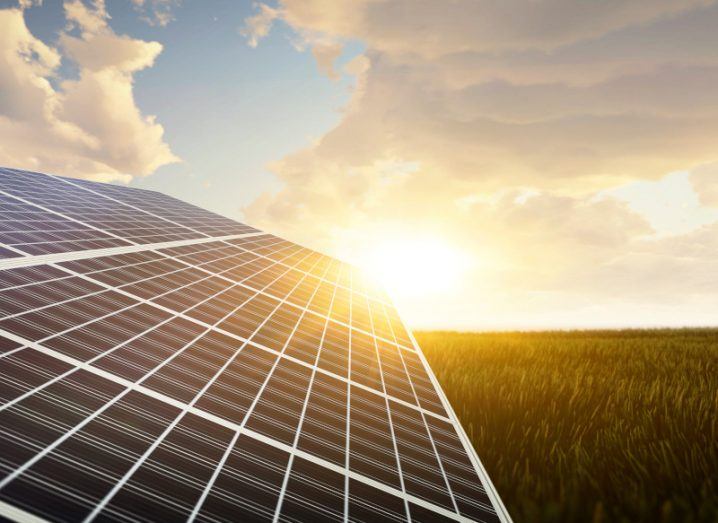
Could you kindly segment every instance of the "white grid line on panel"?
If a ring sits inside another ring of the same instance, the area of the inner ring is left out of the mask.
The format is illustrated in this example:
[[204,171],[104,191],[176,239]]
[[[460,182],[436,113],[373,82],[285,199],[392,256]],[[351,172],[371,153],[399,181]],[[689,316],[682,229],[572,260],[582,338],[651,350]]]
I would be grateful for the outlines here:
[[[56,282],[70,279],[76,276],[74,274],[68,273],[61,276],[55,278],[39,281],[34,281],[34,280],[19,284],[2,288],[0,292],[5,292],[9,291],[37,285],[43,285]],[[54,264],[45,264],[49,266]],[[2,274],[2,270],[0,270],[0,274]]]
[[7,502],[0,500],[0,515],[18,523],[50,523],[49,520],[44,519],[28,512]]
[[[247,233],[245,234],[213,238],[198,238],[150,244],[139,244],[99,249],[84,250],[33,256],[22,253],[26,258],[12,258],[0,260],[0,270],[63,262],[115,255],[124,254],[168,248],[179,247],[207,243],[229,239],[235,239],[256,236],[263,233]],[[15,249],[18,253],[22,251]]]
[[[51,264],[51,266],[68,273],[70,277],[74,276],[97,284],[106,290],[86,294],[72,299],[59,302],[4,317],[3,319],[11,318],[20,315],[38,311],[54,305],[80,300],[87,297],[110,291],[114,291],[136,300],[138,302],[118,310],[105,315],[71,327],[62,331],[50,335],[37,341],[42,342],[50,338],[56,337],[117,314],[135,307],[141,303],[149,305],[159,309],[169,314],[174,317],[179,317],[186,319],[206,328],[211,328],[213,326],[184,315],[181,311],[177,311],[157,304],[128,292],[119,287],[114,287],[101,281],[89,278],[88,276],[58,265]],[[195,306],[200,305],[225,292],[232,287],[222,289],[198,302]],[[156,296],[155,299],[192,285],[194,282],[170,289]],[[131,283],[132,285],[155,278],[152,276]],[[251,275],[253,276],[262,272],[273,266],[268,266],[263,269]],[[255,297],[260,291],[255,291]],[[270,284],[280,278],[273,280]],[[241,341],[248,341],[242,338]]]
[[[21,255],[23,257],[27,257],[30,256],[26,253],[16,248],[11,245],[3,243],[0,243],[0,247],[4,248],[11,251]],[[0,260],[0,264],[2,264],[11,260],[16,260],[19,258],[10,258],[8,259]]]
[[[241,283],[250,277],[238,281],[225,276],[226,272],[236,269],[237,265],[217,272],[207,269],[203,265],[216,262],[238,256],[237,253],[224,256],[212,260],[202,264],[193,264],[186,261],[175,255],[171,255],[163,252],[153,250],[153,252],[182,264],[190,268],[206,273],[208,277],[213,276],[228,282],[254,291],[259,291],[261,294],[278,299],[283,298],[265,291]],[[267,257],[259,257],[270,261],[272,265],[280,265],[284,267],[288,267],[306,276],[310,274],[300,270],[293,266],[290,266],[282,261],[288,257],[297,253],[293,252],[278,260]],[[273,254],[280,253],[291,246],[285,246],[271,252]],[[238,247],[233,248],[243,251],[241,253],[247,253],[257,256],[256,254]],[[288,301],[287,305],[298,306]],[[310,252],[305,255],[304,259],[312,254]],[[292,293],[290,292],[287,297]]]
[[[304,422],[305,416],[312,390],[329,322],[328,317],[325,322],[311,374],[307,387],[306,393],[292,447],[295,451],[297,449]],[[273,522],[278,523],[291,472],[294,460],[295,453],[291,453],[284,476],[274,515]],[[328,309],[331,310],[336,292],[336,287],[335,285]],[[328,265],[323,274],[326,274],[329,267]],[[319,286],[317,286],[313,295],[318,291]],[[303,312],[297,326],[304,316]],[[292,337],[291,335],[287,342],[288,344]],[[347,433],[346,438],[350,436]]]
[[[387,321],[392,337],[394,340],[396,344],[400,346],[399,342],[395,332],[394,333],[394,328],[390,321]],[[386,309],[388,307],[393,307],[393,305],[380,304],[382,305],[382,311],[387,319],[389,318],[389,315]]]
[[[36,341],[41,343],[49,339],[64,335],[65,334],[93,323],[97,321],[101,321],[117,314],[133,308],[140,304],[134,303],[131,305],[104,315],[70,327],[62,331],[57,332]],[[8,352],[4,354],[0,355],[0,358],[7,356]],[[3,335],[9,338],[11,333],[3,334]],[[88,296],[97,294],[98,293],[93,293],[88,295]],[[32,310],[27,312],[33,312]]]
[[[370,336],[374,336],[379,339],[385,342],[390,343],[404,350],[409,350],[413,352],[414,348],[406,347],[392,340],[387,339],[381,336],[373,334],[355,325],[351,325],[340,320],[333,318],[328,314],[323,314],[307,307],[308,306],[297,305],[296,303],[288,302],[287,303],[290,307],[294,307],[304,312],[316,315],[323,319],[329,319],[335,323]],[[282,299],[282,297],[265,291],[261,291],[262,294],[271,298]],[[257,290],[248,285],[238,282],[239,285],[248,289]],[[233,280],[223,277],[221,273],[215,275],[220,277],[228,281],[235,283]],[[206,270],[206,269],[188,264],[188,266],[201,270]],[[286,264],[279,261],[275,261],[278,265],[282,265],[286,266]],[[358,295],[365,297],[362,293]],[[297,271],[306,274],[302,271]],[[176,261],[182,261],[181,259]]]
[[[43,233],[55,234],[68,233],[74,233],[78,232],[78,228],[57,228],[47,229],[31,228],[35,223],[40,224],[45,223],[41,220],[23,220],[23,224],[30,228],[16,229],[10,232],[18,234],[21,233],[32,235]],[[134,231],[141,232],[146,231],[149,233],[142,235],[133,235],[134,238],[144,238],[161,235],[157,228],[149,227],[129,227],[112,229],[116,231]],[[68,238],[66,239],[28,241],[14,243],[11,245],[40,245],[49,243],[58,244],[81,241],[76,238]],[[184,235],[177,233],[166,233],[167,236],[187,236],[191,231]],[[144,242],[145,244],[150,243],[161,243],[159,242]],[[85,222],[81,222],[89,228],[91,227],[85,224]],[[179,237],[178,239],[191,239]],[[103,232],[109,233],[102,228]],[[127,238],[122,238],[130,242]],[[33,204],[37,206],[42,204]],[[89,241],[88,238],[83,241]],[[40,210],[39,206],[36,211]]]
[[[24,340],[21,345],[18,347],[9,351],[3,352],[5,353],[0,354],[0,359],[7,357],[11,355],[19,352],[27,347],[28,346],[24,345]],[[17,340],[12,340],[15,341]]]
[[[79,296],[46,304],[35,308],[7,315],[2,317],[2,320],[11,319],[31,313],[40,312],[49,308],[74,302],[82,299],[106,293],[111,289],[103,288],[102,289]],[[136,305],[137,304],[133,304],[116,311],[114,311],[99,318],[96,318],[78,325],[74,325],[69,329],[62,331],[62,333],[84,326],[97,320],[98,319],[102,319],[113,315],[117,312],[122,312]]]
[[[398,446],[395,434],[389,397],[385,396],[385,403],[388,421],[397,467],[401,488],[405,495],[407,494],[405,486],[404,478]],[[381,364],[381,358],[377,342],[376,337],[371,338],[375,348],[379,373],[383,390],[386,392],[386,389],[383,370]],[[411,513],[410,515],[408,500],[404,497],[405,508],[408,522],[411,523]],[[369,317],[372,332],[374,331],[373,320],[370,308]],[[369,308],[368,300],[365,299],[367,308]]]
[[[275,370],[281,359],[281,356],[289,343],[301,320],[301,316],[297,321],[281,352],[275,360],[253,400],[243,417],[242,421],[225,451],[220,461],[217,465],[211,479],[206,485],[200,498],[194,508],[188,521],[193,521],[199,513],[216,480],[224,466],[238,438],[240,433],[245,427],[247,423]],[[259,331],[269,319],[281,306],[284,302],[280,302],[267,316],[260,326],[255,331],[255,333]],[[304,280],[305,276],[294,285],[293,290]],[[320,261],[318,259],[314,265]],[[308,255],[301,259],[305,259]]]
[[[149,251],[161,256],[163,260],[172,260],[183,265],[183,269],[178,269],[170,273],[159,274],[151,277],[152,278],[164,277],[175,272],[180,272],[189,269],[193,269],[208,275],[187,285],[192,285],[209,279],[213,277],[223,280],[230,284],[230,288],[238,286],[266,296],[275,297],[258,289],[241,283],[265,270],[264,269],[250,275],[240,280],[233,280],[224,276],[223,273],[233,270],[248,264],[256,260],[256,258],[244,261],[217,273],[205,269],[199,265],[193,265],[177,258],[154,250]],[[93,275],[107,271],[122,269],[134,266],[140,264],[130,264],[97,271],[92,271],[88,273],[83,273],[86,277],[94,279]],[[277,261],[273,261],[267,268],[279,265],[287,268],[287,264],[281,264]],[[223,260],[237,256],[239,255],[235,254],[219,258],[213,261]],[[133,285],[138,282],[130,282],[114,288],[120,288],[124,286]],[[273,251],[273,253],[281,253],[286,247]],[[283,260],[292,254],[284,256]],[[143,263],[152,263],[151,262],[141,262]]]
[[[167,258],[160,257],[156,259],[152,259],[120,266],[96,270],[86,273],[78,272],[53,263],[45,264],[62,271],[65,275],[54,278],[38,281],[32,281],[2,288],[0,292],[5,292],[22,288],[31,287],[37,285],[44,285],[56,282],[80,277],[84,280],[102,286],[107,290],[114,290],[157,278],[162,278],[180,272],[186,271],[189,267],[184,267],[167,272],[156,274],[137,280],[135,280],[113,287],[106,283],[96,279],[93,275],[101,274],[106,272],[138,267],[159,262],[167,262]],[[173,288],[170,292],[207,279],[209,278],[203,278],[177,288]],[[59,301],[49,305],[59,304]],[[25,312],[30,312],[38,309],[33,309]],[[239,264],[234,267],[242,266],[244,264]],[[143,299],[137,296],[136,299]],[[162,293],[159,297],[167,293]]]
[[[401,498],[405,496],[402,492],[362,474],[351,471],[300,449],[293,450],[290,446],[247,428],[241,428],[239,424],[227,420],[196,407],[191,407],[189,412],[209,421],[268,444],[276,448],[290,453],[294,452],[297,456],[329,469],[346,475],[351,478],[373,487]],[[147,375],[134,382],[95,367],[88,366],[83,369],[96,375],[179,409],[183,409],[187,404],[156,391],[148,388],[140,383]],[[84,362],[62,354],[41,345],[0,329],[0,334],[37,351],[78,367],[82,366]],[[453,513],[443,508],[406,493],[407,498],[411,502],[459,521],[469,522],[473,520]]]
[[[167,258],[212,275],[233,283],[238,283],[224,275],[233,268],[226,269],[216,272],[202,266],[205,265],[227,259],[238,255],[238,253],[231,254],[217,258],[207,262],[199,264],[193,264],[183,259],[179,256],[170,254],[156,250],[157,253]],[[278,264],[284,267],[289,267],[297,272],[306,276],[314,276],[310,273],[299,269],[293,265],[291,266],[284,262],[283,260],[303,250],[292,252],[287,256],[280,259],[276,259],[266,256],[261,256],[252,251],[247,250],[241,247],[235,246],[231,246],[244,254],[250,254],[259,258],[264,259],[274,264]],[[290,244],[271,251],[272,255],[288,249],[293,246]],[[305,257],[312,255],[310,250]]]
[[200,496],[194,506],[186,523],[190,523],[194,522],[206,500],[219,475],[235,446],[240,434],[244,433],[241,427],[237,426],[236,428],[233,427],[234,433],[225,450],[221,458],[218,462],[211,476],[208,480]]
[[[247,344],[245,343],[237,348],[231,357],[227,360],[195,395],[191,401],[185,406],[175,418],[144,452],[143,454],[104,497],[83,521],[87,522],[93,521],[105,507],[134,474],[146,461],[153,452],[164,440],[195,404],[234,361]],[[274,309],[253,332],[250,338],[260,330],[281,305],[280,302]],[[264,386],[258,393],[251,407],[245,415],[242,425],[243,427],[263,390]],[[217,325],[236,311],[240,306],[216,322]],[[191,344],[212,330],[208,329],[189,344]],[[278,276],[275,280],[281,278],[286,272]],[[264,384],[269,380],[268,376]]]

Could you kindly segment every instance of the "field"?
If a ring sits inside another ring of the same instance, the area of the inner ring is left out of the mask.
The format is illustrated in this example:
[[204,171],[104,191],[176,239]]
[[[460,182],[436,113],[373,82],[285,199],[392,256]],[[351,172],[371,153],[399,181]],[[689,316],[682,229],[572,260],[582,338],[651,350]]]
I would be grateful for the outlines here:
[[651,330],[496,333],[419,332],[416,337],[515,522],[718,522],[718,329],[687,329],[683,330]]

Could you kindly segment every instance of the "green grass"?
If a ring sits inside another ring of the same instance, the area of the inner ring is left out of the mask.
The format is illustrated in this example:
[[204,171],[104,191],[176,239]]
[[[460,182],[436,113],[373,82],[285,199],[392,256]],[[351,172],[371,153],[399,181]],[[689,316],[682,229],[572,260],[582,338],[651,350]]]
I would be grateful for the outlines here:
[[515,522],[718,522],[718,329],[687,329],[683,330],[652,330],[496,333],[419,332],[416,337]]

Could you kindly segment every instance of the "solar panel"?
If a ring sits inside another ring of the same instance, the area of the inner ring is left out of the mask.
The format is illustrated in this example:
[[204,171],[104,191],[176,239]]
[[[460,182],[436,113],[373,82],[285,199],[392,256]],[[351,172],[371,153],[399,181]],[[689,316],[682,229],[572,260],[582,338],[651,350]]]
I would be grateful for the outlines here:
[[385,293],[349,264],[155,192],[0,168],[0,517],[16,521],[388,521],[511,521],[420,350]]

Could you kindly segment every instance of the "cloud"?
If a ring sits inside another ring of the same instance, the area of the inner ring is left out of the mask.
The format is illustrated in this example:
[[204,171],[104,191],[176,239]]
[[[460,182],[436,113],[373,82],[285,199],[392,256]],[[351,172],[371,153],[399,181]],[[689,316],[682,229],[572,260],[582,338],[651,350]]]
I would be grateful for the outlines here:
[[[103,2],[99,1],[89,6],[78,0],[63,3],[68,26],[60,36],[57,47],[49,46],[32,35],[25,24],[23,11],[19,9],[0,9],[0,89],[4,94],[0,101],[0,164],[42,170],[74,176],[107,180],[118,179],[128,180],[132,176],[149,174],[161,166],[178,160],[163,139],[163,128],[150,116],[142,115],[135,103],[133,95],[133,75],[138,71],[151,66],[163,47],[158,43],[139,40],[115,34],[107,23],[108,16]],[[58,79],[58,69],[63,58],[73,61],[78,67],[78,79]]]
[[65,0],[63,4],[66,19],[68,23],[68,29],[75,27],[82,31],[83,36],[88,37],[107,30],[107,20],[109,16],[106,9],[105,0],[95,0],[90,5],[86,4],[81,0]]
[[333,42],[331,43],[318,43],[312,46],[312,53],[316,60],[320,72],[332,80],[337,80],[340,78],[340,74],[335,70],[334,64],[341,54],[343,48],[343,44]]
[[[718,52],[718,3],[709,0],[600,2],[546,1],[539,2],[459,0],[445,4],[424,0],[351,0],[346,2],[283,0],[272,19],[281,18],[308,42],[362,40],[367,49],[353,68],[358,84],[339,124],[304,149],[273,162],[269,167],[283,184],[278,192],[265,194],[245,210],[250,222],[335,252],[348,243],[354,251],[370,248],[376,236],[431,231],[467,248],[476,259],[489,258],[501,261],[475,273],[457,315],[510,313],[510,304],[525,303],[524,318],[570,303],[586,311],[615,304],[617,296],[667,319],[665,301],[694,311],[712,295],[708,258],[682,258],[680,241],[657,237],[646,219],[621,202],[601,196],[608,189],[641,180],[659,180],[672,171],[693,170],[692,181],[704,204],[714,203],[715,171],[697,167],[718,162],[714,139],[718,132]],[[671,275],[691,272],[697,284],[681,297],[667,298],[677,290]],[[417,303],[415,314],[437,308]],[[497,306],[487,311],[476,296]]]
[[254,4],[259,11],[256,15],[249,17],[245,20],[244,26],[240,30],[240,34],[246,38],[250,47],[257,47],[259,41],[268,35],[275,20],[280,17],[280,11],[265,4]]
[[42,4],[42,0],[18,0],[18,7],[23,10],[26,9]]
[[175,20],[173,10],[181,4],[181,0],[131,0],[135,8],[141,15],[141,19],[150,25],[163,27]]
[[[335,68],[335,63],[343,49],[343,44],[336,39],[312,30],[302,30],[295,26],[300,33],[297,38],[290,40],[296,50],[301,52],[309,47],[315,59],[320,73],[332,80],[338,80],[341,76]],[[265,38],[270,32],[276,20],[282,20],[288,13],[280,9],[274,8],[262,3],[254,3],[256,14],[246,18],[243,26],[240,30],[240,34],[245,37],[249,46],[253,48],[257,47],[261,39]]]
[[285,21],[296,27],[338,37],[359,38],[367,42],[376,50],[393,54],[418,54],[429,59],[452,53],[473,52],[500,52],[533,49],[548,51],[579,41],[598,37],[626,27],[635,27],[673,16],[694,8],[712,4],[705,0],[658,0],[651,2],[632,0],[620,2],[575,2],[571,0],[550,0],[538,2],[526,2],[522,0],[508,0],[501,2],[485,0],[460,0],[448,3],[437,3],[430,0],[350,0],[342,2],[327,0],[283,0]]
[[[454,2],[439,11],[434,2],[412,1],[356,0],[342,3],[286,0],[271,16],[279,16],[312,38],[363,38],[368,48],[360,86],[348,108],[346,118],[305,153],[346,164],[346,168],[365,166],[372,161],[394,157],[416,162],[445,176],[492,189],[515,185],[590,192],[635,179],[656,179],[673,170],[686,169],[716,159],[711,137],[718,131],[718,108],[713,100],[718,81],[718,54],[705,50],[718,48],[718,5],[705,1],[662,2],[578,3],[558,0],[546,2]],[[339,51],[337,43],[326,51],[313,50],[325,69]]]
[[690,174],[690,180],[698,195],[699,199],[704,205],[718,208],[718,162],[710,164],[702,165],[694,169]]

